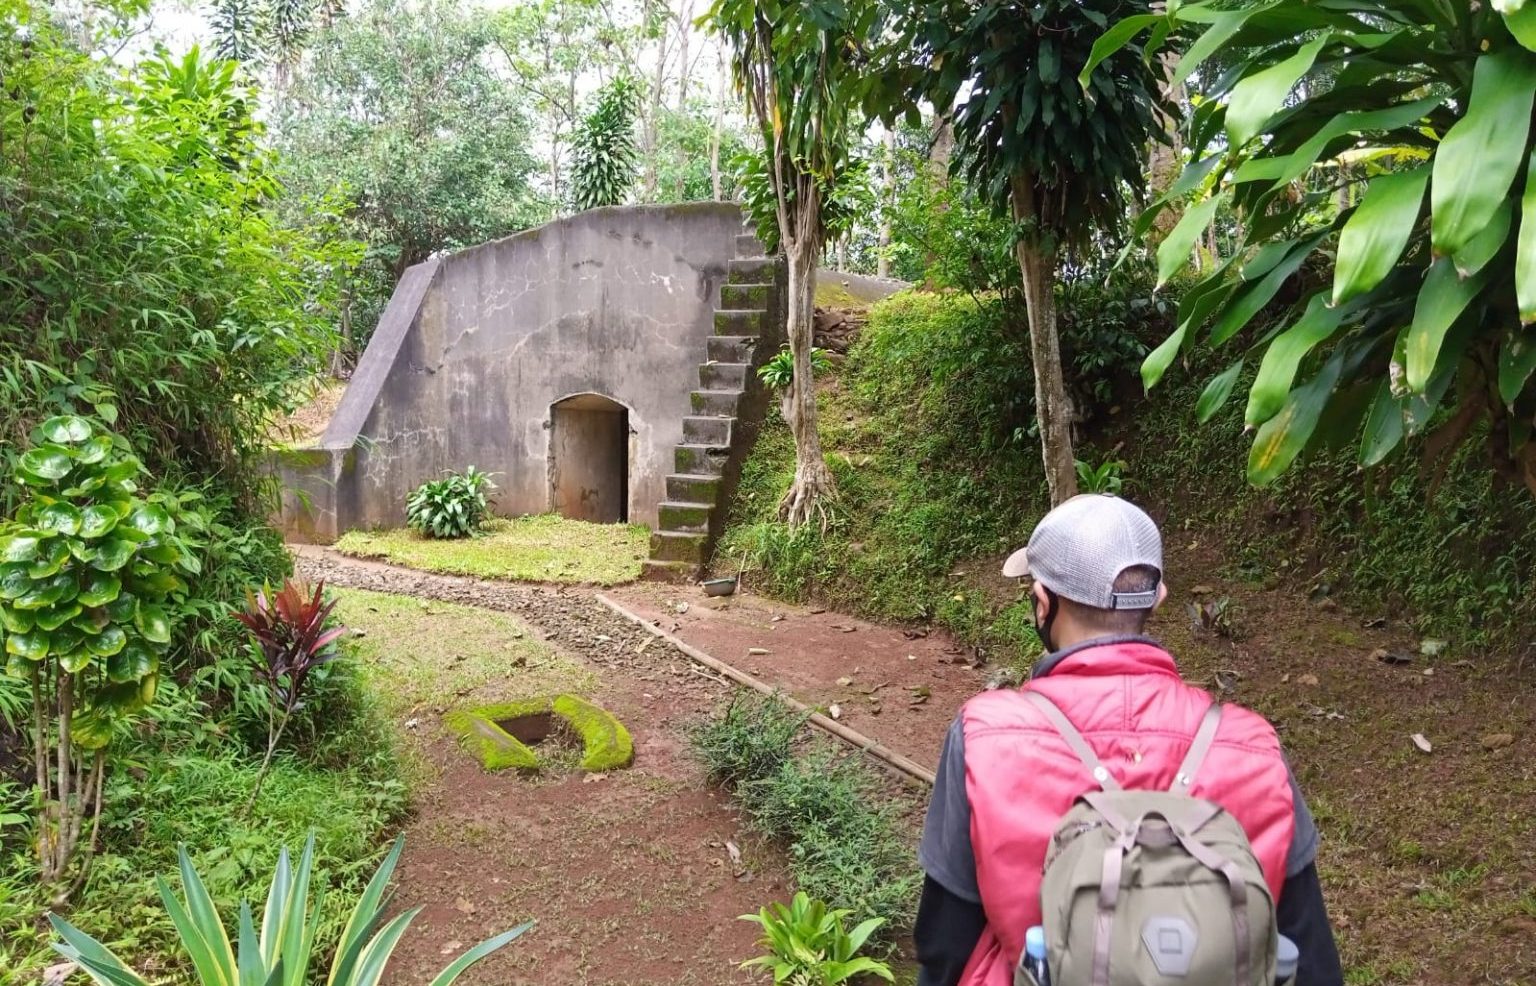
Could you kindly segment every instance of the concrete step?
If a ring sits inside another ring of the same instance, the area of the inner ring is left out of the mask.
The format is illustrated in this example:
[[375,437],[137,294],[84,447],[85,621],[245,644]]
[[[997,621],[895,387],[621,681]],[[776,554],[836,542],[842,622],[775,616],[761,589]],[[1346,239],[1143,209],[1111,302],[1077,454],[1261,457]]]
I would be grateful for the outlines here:
[[701,476],[719,476],[723,474],[725,463],[729,456],[730,450],[728,446],[682,444],[675,447],[675,467],[678,474]]
[[667,561],[648,559],[642,562],[641,579],[649,581],[667,583],[682,583],[693,582],[701,576],[701,566],[696,563]]
[[650,558],[657,561],[684,562],[701,565],[705,562],[704,554],[707,535],[700,533],[657,531],[652,534],[650,544]]
[[707,356],[709,360],[720,363],[737,363],[750,364],[758,341],[756,336],[712,336],[707,339]]
[[764,308],[734,309],[722,308],[714,312],[714,326],[715,334],[720,336],[753,337],[760,336],[767,313]]
[[744,363],[717,363],[700,364],[699,369],[700,390],[739,391],[745,390],[747,383],[747,377],[750,367]]
[[777,259],[766,257],[752,257],[732,259],[728,266],[728,282],[734,284],[747,284],[770,283],[774,281],[779,263]]
[[716,476],[678,475],[668,475],[665,482],[667,501],[678,502],[712,503],[716,501],[721,479]]
[[735,253],[738,258],[761,257],[766,256],[766,249],[764,245],[754,232],[747,232],[737,236],[735,240]]
[[772,285],[765,282],[746,283],[738,282],[722,284],[720,309],[767,309]]
[[701,390],[691,392],[692,411],[695,416],[735,417],[741,390]]
[[659,526],[661,530],[685,533],[707,533],[714,510],[713,504],[672,501],[666,501],[659,504]]
[[717,416],[690,416],[683,419],[683,434],[685,443],[722,447],[730,444],[734,418]]

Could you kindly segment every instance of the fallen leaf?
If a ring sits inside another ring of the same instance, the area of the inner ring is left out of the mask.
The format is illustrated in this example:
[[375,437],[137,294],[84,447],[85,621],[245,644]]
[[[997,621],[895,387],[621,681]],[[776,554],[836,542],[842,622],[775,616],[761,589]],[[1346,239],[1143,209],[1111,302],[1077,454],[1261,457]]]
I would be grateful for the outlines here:
[[1296,682],[1300,685],[1313,687],[1318,686],[1320,682],[1318,677],[1314,674],[1309,673],[1300,675],[1296,678]]
[[43,972],[42,986],[62,986],[79,968],[78,964],[73,962],[63,962],[46,967]]
[[850,625],[838,624],[832,626],[832,629],[838,630],[839,632],[848,633],[856,632],[857,627]]
[[1515,741],[1514,735],[1509,733],[1492,733],[1481,736],[1480,743],[1484,750],[1495,751],[1511,746]]
[[673,607],[675,612],[680,615],[688,613],[689,605],[687,602],[680,602]]
[[659,638],[653,637],[648,637],[647,639],[637,646],[636,651],[637,654],[643,653],[649,647]]
[[808,613],[812,615],[819,615],[825,613],[826,609],[822,607],[814,607],[808,610]]
[[1383,617],[1377,617],[1362,621],[1361,626],[1366,629],[1378,629],[1384,627],[1387,620]]
[[1412,657],[1407,655],[1392,652],[1384,648],[1380,648],[1373,651],[1369,657],[1380,662],[1395,665],[1404,665],[1412,662]]
[[770,618],[770,622],[781,622],[786,618],[781,614],[774,613]]
[[404,723],[406,729],[416,729],[419,724],[419,718],[411,718]]
[[853,678],[845,676],[837,679],[837,685],[844,687],[850,687],[853,683]]
[[469,915],[475,914],[476,906],[465,897],[459,897],[454,904],[454,908],[464,914]]
[[1411,736],[1412,741],[1417,748],[1426,754],[1432,752],[1433,747],[1430,741],[1421,733],[1416,733]]
[[742,854],[738,845],[732,841],[726,841],[725,846],[732,862],[739,865],[742,861]]
[[458,941],[449,941],[442,946],[440,953],[446,955],[459,951],[463,946],[462,942]]
[[829,706],[829,716],[834,720],[840,719],[841,709],[840,704],[834,703]]
[[1203,584],[1198,584],[1191,589],[1190,593],[1197,596],[1204,595],[1210,595],[1215,591],[1211,586]]
[[593,783],[605,781],[607,779],[607,775],[603,773],[586,773],[583,777],[583,783]]

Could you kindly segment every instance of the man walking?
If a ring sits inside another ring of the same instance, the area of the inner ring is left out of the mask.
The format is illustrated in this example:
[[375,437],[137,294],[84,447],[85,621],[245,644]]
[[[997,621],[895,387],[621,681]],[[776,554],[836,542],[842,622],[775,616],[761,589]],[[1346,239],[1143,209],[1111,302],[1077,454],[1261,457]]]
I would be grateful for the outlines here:
[[[1040,889],[1047,848],[1058,823],[1079,797],[1102,784],[1040,706],[1056,705],[1114,783],[1128,790],[1169,790],[1212,702],[1210,694],[1182,682],[1172,656],[1142,634],[1152,611],[1166,598],[1160,533],[1145,512],[1119,497],[1086,495],[1069,500],[1042,518],[1029,540],[1004,566],[1005,577],[1031,577],[1035,624],[1047,652],[1024,687],[985,692],[966,702],[947,737],[918,854],[926,877],[915,930],[920,986],[1011,986],[1028,928],[1042,923]],[[1218,804],[1242,825],[1276,904],[1277,927],[1301,952],[1297,986],[1341,986],[1343,977],[1316,870],[1317,831],[1269,722],[1244,708],[1227,706],[1196,778],[1185,784],[1191,795]],[[1051,703],[1026,700],[1026,691],[1036,691]]]

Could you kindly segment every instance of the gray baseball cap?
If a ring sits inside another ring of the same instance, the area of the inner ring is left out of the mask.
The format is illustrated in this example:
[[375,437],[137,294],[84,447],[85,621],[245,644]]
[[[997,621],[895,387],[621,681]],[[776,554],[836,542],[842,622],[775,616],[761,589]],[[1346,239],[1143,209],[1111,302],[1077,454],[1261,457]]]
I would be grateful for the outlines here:
[[1162,573],[1162,542],[1157,526],[1145,512],[1125,499],[1101,494],[1083,494],[1065,501],[1039,521],[1026,547],[1013,553],[1004,564],[1003,576],[1014,578],[1029,575],[1059,596],[1099,609],[1150,609],[1156,605],[1158,592],[1115,593],[1112,586],[1120,573],[1134,566],[1149,566]]

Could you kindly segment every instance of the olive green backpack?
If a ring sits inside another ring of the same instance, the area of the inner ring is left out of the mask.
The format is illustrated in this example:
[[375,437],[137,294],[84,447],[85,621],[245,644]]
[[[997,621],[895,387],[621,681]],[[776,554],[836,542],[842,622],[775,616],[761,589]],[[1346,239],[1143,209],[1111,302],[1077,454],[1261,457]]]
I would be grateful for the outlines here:
[[[1023,693],[1050,721],[1102,788],[1083,795],[1060,821],[1047,851],[1041,896],[1050,986],[1270,986],[1275,982],[1277,938],[1274,903],[1259,862],[1240,823],[1218,805],[1187,793],[1215,737],[1223,710],[1217,702],[1208,710],[1169,791],[1123,791],[1057,705],[1037,692]],[[1034,979],[1021,960],[1015,986],[1034,986]]]

